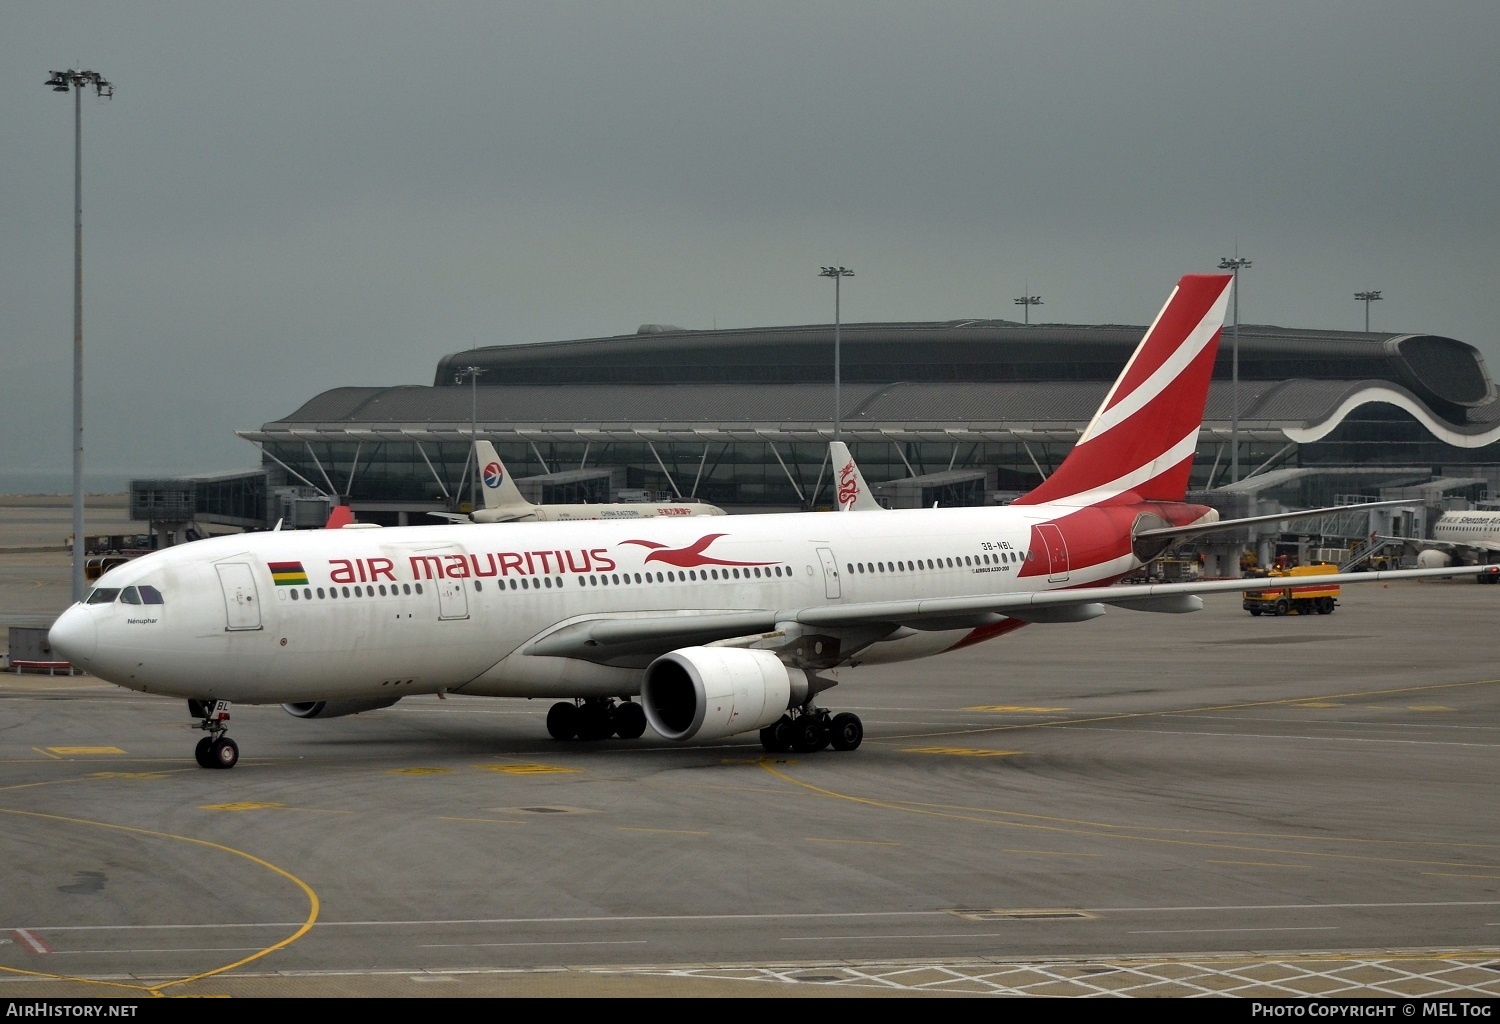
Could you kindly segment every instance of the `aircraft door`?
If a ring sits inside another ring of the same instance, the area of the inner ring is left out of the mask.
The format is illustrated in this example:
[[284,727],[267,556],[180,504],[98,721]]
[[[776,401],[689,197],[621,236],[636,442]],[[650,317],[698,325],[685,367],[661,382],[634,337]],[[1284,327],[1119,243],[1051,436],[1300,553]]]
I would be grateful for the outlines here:
[[226,631],[258,630],[262,628],[257,590],[252,568],[248,563],[236,562],[224,562],[215,565],[220,581],[226,608]]
[[830,599],[837,599],[841,597],[841,586],[838,566],[834,555],[830,548],[820,547],[817,551],[822,564],[825,581],[825,596]]
[[1069,578],[1070,568],[1067,547],[1060,529],[1055,524],[1041,524],[1036,527],[1041,543],[1044,555],[1049,561],[1048,582],[1066,582]]
[[442,579],[434,581],[438,591],[439,601],[439,620],[464,619],[468,618],[467,596],[463,579]]

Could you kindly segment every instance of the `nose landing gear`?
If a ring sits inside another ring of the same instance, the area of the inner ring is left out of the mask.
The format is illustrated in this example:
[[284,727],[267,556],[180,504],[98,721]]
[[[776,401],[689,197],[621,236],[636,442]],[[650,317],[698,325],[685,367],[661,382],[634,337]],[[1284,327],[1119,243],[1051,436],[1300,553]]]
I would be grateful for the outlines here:
[[239,760],[239,749],[236,743],[227,736],[227,723],[230,717],[230,701],[188,700],[189,713],[200,720],[198,728],[208,733],[195,746],[195,758],[199,766],[204,768],[223,769],[233,768]]

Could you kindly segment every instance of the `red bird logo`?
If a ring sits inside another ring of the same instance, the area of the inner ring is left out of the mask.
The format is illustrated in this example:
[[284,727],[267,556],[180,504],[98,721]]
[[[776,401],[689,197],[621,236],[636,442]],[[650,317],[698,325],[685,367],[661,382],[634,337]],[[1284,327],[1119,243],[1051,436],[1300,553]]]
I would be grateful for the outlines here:
[[628,540],[621,542],[653,549],[644,559],[645,563],[662,562],[680,568],[688,568],[711,565],[722,566],[758,566],[775,564],[774,562],[736,561],[721,559],[704,555],[704,550],[714,541],[727,534],[715,533],[703,537],[684,548],[671,549],[657,542],[645,540]]

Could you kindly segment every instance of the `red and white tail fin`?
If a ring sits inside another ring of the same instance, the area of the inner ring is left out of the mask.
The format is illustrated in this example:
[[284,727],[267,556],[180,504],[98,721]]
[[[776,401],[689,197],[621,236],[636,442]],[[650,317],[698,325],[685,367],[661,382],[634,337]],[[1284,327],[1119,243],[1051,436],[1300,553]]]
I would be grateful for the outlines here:
[[338,529],[355,522],[352,512],[349,506],[341,504],[333,507],[324,529]]
[[1069,455],[1048,479],[1013,504],[1034,504],[1059,501],[1082,504],[1146,501],[1184,501],[1229,295],[1231,275],[1184,275]]

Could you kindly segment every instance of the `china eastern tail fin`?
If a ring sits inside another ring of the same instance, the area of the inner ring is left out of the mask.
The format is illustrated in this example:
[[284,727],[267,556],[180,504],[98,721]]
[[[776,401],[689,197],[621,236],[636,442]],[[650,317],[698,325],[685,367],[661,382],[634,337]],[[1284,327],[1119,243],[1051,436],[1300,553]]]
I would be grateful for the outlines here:
[[484,509],[498,509],[532,505],[523,496],[509,475],[491,442],[482,440],[476,442],[476,454],[483,494],[482,501]]
[[1013,504],[1037,504],[1057,501],[1083,504],[1184,500],[1232,281],[1231,275],[1194,274],[1181,279],[1070,454],[1048,479]]

